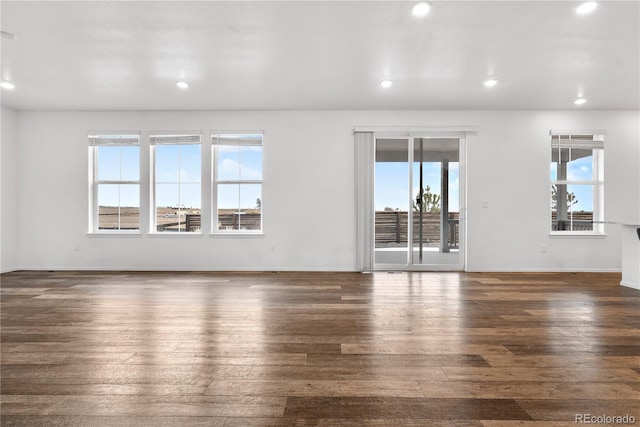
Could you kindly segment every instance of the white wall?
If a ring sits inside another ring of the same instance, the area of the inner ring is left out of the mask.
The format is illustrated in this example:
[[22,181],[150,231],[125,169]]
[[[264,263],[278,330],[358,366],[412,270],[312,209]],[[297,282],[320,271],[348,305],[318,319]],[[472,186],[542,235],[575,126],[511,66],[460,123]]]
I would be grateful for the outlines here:
[[1,166],[1,195],[0,222],[1,226],[0,261],[0,271],[4,272],[15,270],[18,265],[18,225],[17,221],[18,215],[17,162],[18,135],[17,126],[17,112],[3,106],[1,110],[1,134],[0,138]]
[[[639,181],[638,112],[629,111],[491,111],[415,111],[199,112],[19,112],[19,185],[20,236],[19,267],[31,269],[171,269],[350,270],[355,269],[355,234],[353,126],[478,126],[479,134],[468,138],[468,270],[514,271],[619,270],[621,265],[620,227],[606,226],[607,238],[549,238],[549,129],[606,129],[605,216],[614,219],[640,214]],[[202,237],[100,237],[87,237],[88,195],[87,130],[100,130],[188,130],[200,129],[206,137],[210,130],[264,130],[264,238]],[[488,201],[490,208],[482,210],[480,201]],[[547,253],[540,252],[543,245],[547,247]]]

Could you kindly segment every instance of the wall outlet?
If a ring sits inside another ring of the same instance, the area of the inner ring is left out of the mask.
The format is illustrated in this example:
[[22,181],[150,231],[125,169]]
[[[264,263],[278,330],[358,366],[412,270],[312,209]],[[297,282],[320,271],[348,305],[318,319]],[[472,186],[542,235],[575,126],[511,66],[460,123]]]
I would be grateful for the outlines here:
[[481,201],[481,208],[489,208],[489,202],[487,201]]
[[74,245],[73,250],[75,252],[79,252],[80,250],[80,246],[78,245]]
[[546,245],[542,245],[541,248],[541,253],[546,254],[547,252],[547,247]]

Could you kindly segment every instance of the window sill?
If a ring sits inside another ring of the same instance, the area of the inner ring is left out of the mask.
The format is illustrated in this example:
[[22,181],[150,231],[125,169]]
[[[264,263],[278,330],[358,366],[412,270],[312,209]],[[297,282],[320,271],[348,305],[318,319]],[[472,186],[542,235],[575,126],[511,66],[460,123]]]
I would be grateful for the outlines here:
[[217,232],[209,234],[209,237],[216,238],[230,237],[237,238],[261,238],[265,236],[264,232]]
[[166,232],[160,233],[156,232],[154,233],[149,233],[147,237],[154,238],[162,238],[166,237],[171,238],[198,238],[202,237],[203,233],[191,232]]
[[141,237],[141,233],[138,231],[133,232],[133,231],[129,232],[125,231],[116,231],[110,232],[102,231],[100,232],[90,232],[86,233],[86,237]]
[[607,237],[606,233],[592,232],[550,232],[549,237],[554,239],[557,238],[561,239],[568,238],[575,238],[582,239],[580,238],[593,239],[603,239]]

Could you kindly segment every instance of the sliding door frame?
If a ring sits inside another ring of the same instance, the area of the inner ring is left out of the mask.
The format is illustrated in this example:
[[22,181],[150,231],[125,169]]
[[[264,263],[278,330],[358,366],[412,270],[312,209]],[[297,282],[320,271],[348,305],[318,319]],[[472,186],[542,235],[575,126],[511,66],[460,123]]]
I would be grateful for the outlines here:
[[[466,132],[449,131],[391,132],[378,131],[373,134],[374,148],[373,181],[371,199],[375,201],[375,154],[377,150],[377,139],[406,139],[408,144],[408,160],[409,169],[407,187],[410,191],[407,202],[408,217],[407,230],[407,264],[383,264],[375,262],[375,206],[371,215],[373,219],[370,229],[372,236],[371,240],[372,244],[370,249],[372,258],[374,271],[465,271],[467,258],[466,251],[466,222],[466,202],[467,198],[466,189],[466,169],[467,165]],[[414,153],[415,140],[419,138],[445,138],[458,139],[459,173],[459,230],[460,238],[458,263],[454,265],[436,264],[413,264],[413,256],[413,196],[412,192]]]

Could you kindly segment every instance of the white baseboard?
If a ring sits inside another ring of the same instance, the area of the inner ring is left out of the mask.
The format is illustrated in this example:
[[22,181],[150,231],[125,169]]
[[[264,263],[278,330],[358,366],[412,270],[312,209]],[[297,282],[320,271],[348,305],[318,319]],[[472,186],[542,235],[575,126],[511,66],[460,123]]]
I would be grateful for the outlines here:
[[16,268],[2,268],[4,269],[0,269],[0,274],[8,273],[19,270]]
[[475,272],[490,273],[507,273],[511,272],[518,273],[569,273],[573,272],[598,273],[621,273],[621,268],[480,268],[466,267],[465,272],[471,273]]
[[309,267],[307,268],[299,267],[294,268],[290,267],[281,268],[271,267],[253,267],[249,268],[245,267],[168,267],[148,266],[126,267],[101,266],[61,267],[34,267],[24,266],[18,270],[39,271],[139,271],[143,272],[168,271],[219,272],[313,272],[358,272],[360,271],[352,268],[329,268]]
[[640,290],[640,283],[633,283],[625,281],[621,281],[620,284],[620,285],[638,290]]
[[[261,272],[265,271],[300,272],[361,272],[354,268],[310,267],[193,267],[141,266],[131,267],[109,266],[63,266],[65,267],[53,266],[46,267],[38,266],[22,266],[18,268],[2,270],[3,273],[20,270],[37,271],[191,271],[214,272]],[[620,273],[622,269],[616,268],[479,268],[467,267],[463,272],[474,273],[567,273],[573,272],[606,273]]]

